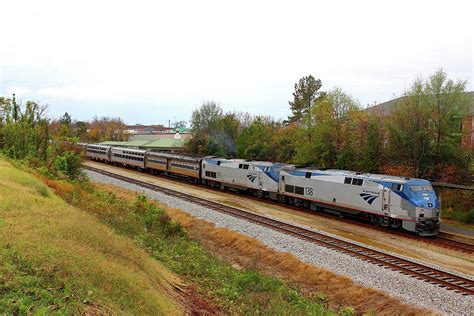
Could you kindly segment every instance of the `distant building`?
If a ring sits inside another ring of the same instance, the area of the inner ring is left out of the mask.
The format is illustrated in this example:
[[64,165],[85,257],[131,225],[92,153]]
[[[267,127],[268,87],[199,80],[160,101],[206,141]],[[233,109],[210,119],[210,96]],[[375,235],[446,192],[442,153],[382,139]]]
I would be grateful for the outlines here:
[[[469,98],[470,102],[469,107],[469,111],[468,115],[463,118],[462,125],[462,141],[461,143],[464,148],[470,149],[474,152],[474,92],[466,92]],[[395,104],[405,97],[401,97],[392,100],[375,105],[371,107],[367,108],[367,111],[373,112],[377,112],[384,116],[389,114]]]
[[106,141],[99,144],[120,147],[135,148],[151,150],[172,151],[181,151],[185,150],[186,141],[182,139],[168,138],[160,138],[162,139],[149,140],[145,140],[119,141]]
[[127,133],[132,134],[151,134],[159,132],[169,132],[173,130],[172,128],[168,128],[161,125],[148,125],[137,124],[133,125],[127,125]]
[[153,150],[180,151],[184,150],[187,140],[191,138],[192,134],[190,129],[182,128],[170,128],[159,125],[145,125],[137,124],[135,125],[128,125],[126,132],[128,135],[128,141],[121,142],[113,141],[106,141],[100,144],[115,146]]

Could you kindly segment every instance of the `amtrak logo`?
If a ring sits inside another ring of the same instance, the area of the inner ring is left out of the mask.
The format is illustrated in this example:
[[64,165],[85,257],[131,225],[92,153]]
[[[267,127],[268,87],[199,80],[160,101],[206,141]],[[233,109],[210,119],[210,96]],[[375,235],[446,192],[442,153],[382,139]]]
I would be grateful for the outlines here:
[[252,183],[254,182],[257,176],[255,175],[248,174],[247,177]]
[[367,203],[371,205],[378,196],[366,193],[361,193],[360,195]]

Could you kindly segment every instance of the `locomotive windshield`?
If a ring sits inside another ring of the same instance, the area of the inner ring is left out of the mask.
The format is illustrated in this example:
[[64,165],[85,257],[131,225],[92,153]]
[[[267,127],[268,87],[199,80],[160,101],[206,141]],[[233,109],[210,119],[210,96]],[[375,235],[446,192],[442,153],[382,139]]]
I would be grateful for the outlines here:
[[430,185],[413,185],[409,186],[411,191],[413,192],[428,191],[433,191],[433,187]]

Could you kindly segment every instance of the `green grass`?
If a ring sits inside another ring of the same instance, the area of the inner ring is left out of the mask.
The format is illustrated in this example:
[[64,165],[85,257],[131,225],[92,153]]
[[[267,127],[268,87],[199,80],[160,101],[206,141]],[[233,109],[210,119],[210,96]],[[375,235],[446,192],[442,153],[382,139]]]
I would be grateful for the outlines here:
[[0,275],[4,281],[0,283],[0,312],[4,313],[19,314],[25,315],[33,312],[41,314],[54,312],[67,314],[77,312],[83,310],[83,304],[78,296],[74,295],[74,286],[66,280],[62,282],[55,276],[60,272],[54,269],[45,270],[36,268],[31,261],[24,257],[19,251],[9,248],[0,248]]
[[37,314],[117,313],[136,314],[176,314],[181,312],[181,308],[171,296],[175,277],[135,244],[133,240],[117,233],[98,221],[95,217],[67,204],[40,181],[0,159],[0,314],[14,314],[18,315]]
[[195,285],[201,295],[210,299],[227,312],[242,314],[290,315],[297,314],[310,314],[314,315],[331,314],[321,299],[322,295],[314,297],[303,295],[296,285],[285,284],[281,279],[270,277],[252,270],[237,270],[228,263],[212,255],[201,245],[188,237],[186,231],[168,217],[164,210],[149,202],[144,196],[140,195],[131,203],[119,198],[111,192],[107,191],[81,187],[77,185],[64,190],[60,194],[69,202],[80,207],[87,212],[93,214],[102,222],[114,228],[117,232],[133,238],[139,245],[170,270]]

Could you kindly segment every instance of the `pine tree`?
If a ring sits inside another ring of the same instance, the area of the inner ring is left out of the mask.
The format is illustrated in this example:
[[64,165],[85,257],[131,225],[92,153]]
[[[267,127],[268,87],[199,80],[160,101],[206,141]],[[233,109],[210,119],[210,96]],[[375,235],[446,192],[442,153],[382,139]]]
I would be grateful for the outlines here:
[[311,107],[315,100],[323,96],[324,92],[319,91],[322,86],[322,83],[320,79],[315,79],[312,75],[308,75],[310,76],[303,77],[294,85],[295,90],[293,94],[294,100],[289,102],[290,106],[291,106],[292,116],[289,117],[288,122],[291,123],[298,122],[296,123],[301,123],[306,115],[307,116],[308,132],[309,139],[311,142],[311,115],[309,115],[311,112]]

